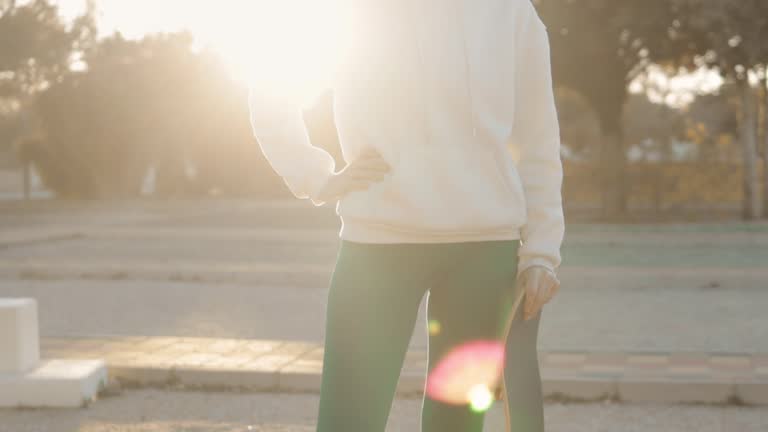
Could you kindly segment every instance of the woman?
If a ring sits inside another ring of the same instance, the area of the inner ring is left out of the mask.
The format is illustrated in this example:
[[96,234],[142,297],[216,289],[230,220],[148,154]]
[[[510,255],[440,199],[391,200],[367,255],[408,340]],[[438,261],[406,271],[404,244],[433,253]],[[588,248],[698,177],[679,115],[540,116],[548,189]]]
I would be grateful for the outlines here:
[[[421,419],[422,432],[481,432],[485,413],[474,402],[495,385],[489,374],[504,384],[507,429],[517,432],[544,431],[541,384],[536,347],[541,308],[556,294],[559,284],[554,270],[560,265],[564,223],[561,200],[562,173],[559,130],[551,79],[549,41],[545,27],[530,0],[451,0],[447,1],[359,0],[347,6],[349,30],[343,54],[328,85],[334,90],[334,112],[345,166],[337,172],[332,155],[310,143],[301,114],[301,106],[280,98],[269,85],[253,85],[250,95],[252,128],[264,154],[297,198],[308,199],[316,206],[334,202],[341,221],[340,247],[330,284],[326,314],[325,346],[317,430],[321,432],[384,432],[421,299],[427,292],[429,346]],[[501,348],[502,378],[493,364],[494,341]],[[512,315],[518,294],[525,296],[521,313]]]

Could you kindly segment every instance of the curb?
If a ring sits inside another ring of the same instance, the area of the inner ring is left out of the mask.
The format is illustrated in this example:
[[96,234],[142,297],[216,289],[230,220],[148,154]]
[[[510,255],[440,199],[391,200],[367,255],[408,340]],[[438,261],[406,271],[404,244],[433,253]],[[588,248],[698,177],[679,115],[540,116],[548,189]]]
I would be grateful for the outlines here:
[[[42,338],[41,345],[44,357],[84,358],[104,357],[107,364],[109,378],[127,386],[176,386],[216,390],[248,390],[253,391],[318,393],[320,389],[323,355],[323,344],[306,342],[275,340],[115,336]],[[768,405],[768,353],[620,352],[539,351],[539,358],[544,398],[586,401],[611,399],[629,402],[736,404]],[[426,350],[410,350],[406,355],[396,393],[398,397],[422,397],[426,374]]]

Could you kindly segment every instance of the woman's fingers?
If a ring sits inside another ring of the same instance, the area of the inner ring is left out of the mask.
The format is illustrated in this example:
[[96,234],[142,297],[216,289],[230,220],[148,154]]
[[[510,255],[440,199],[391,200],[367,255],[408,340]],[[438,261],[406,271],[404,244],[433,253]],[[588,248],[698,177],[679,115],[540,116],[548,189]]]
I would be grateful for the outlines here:
[[367,148],[361,155],[339,172],[330,177],[319,194],[320,199],[326,201],[342,199],[347,193],[354,191],[362,191],[368,189],[371,185],[371,183],[380,181],[384,179],[391,169],[389,165],[375,149]]
[[389,171],[385,170],[372,170],[366,169],[364,170],[353,170],[348,174],[349,178],[359,180],[371,179],[376,180],[383,179]]
[[558,292],[560,285],[560,281],[555,278],[550,278],[550,285],[548,291],[548,295],[546,300],[547,304],[551,299],[555,297]]
[[560,284],[558,279],[546,270],[535,268],[531,268],[525,272],[524,282],[526,293],[526,299],[524,311],[524,318],[529,319],[536,315],[540,309],[556,295]]
[[524,319],[529,319],[535,312],[537,307],[538,289],[540,282],[540,278],[538,272],[534,271],[526,271],[527,274],[524,279],[524,288],[526,291],[524,313]]
[[392,170],[387,162],[376,153],[368,153],[355,160],[347,169],[345,175],[348,179],[351,187],[358,191],[360,187],[368,187],[371,183],[383,180],[387,174]]
[[358,170],[363,171],[389,172],[391,168],[389,164],[383,159],[379,157],[374,158],[364,158],[355,162],[352,166],[353,172]]

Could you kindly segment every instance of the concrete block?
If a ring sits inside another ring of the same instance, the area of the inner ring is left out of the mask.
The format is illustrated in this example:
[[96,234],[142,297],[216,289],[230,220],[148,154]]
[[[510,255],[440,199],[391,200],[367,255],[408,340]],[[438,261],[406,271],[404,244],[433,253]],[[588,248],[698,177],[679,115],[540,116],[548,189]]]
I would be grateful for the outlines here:
[[0,373],[0,407],[80,407],[89,403],[97,398],[99,390],[106,387],[108,376],[105,363],[101,360],[71,360],[58,359],[42,361],[36,368],[26,372]]
[[0,298],[0,373],[19,373],[31,370],[38,365],[40,358],[37,304],[36,299],[28,298]]

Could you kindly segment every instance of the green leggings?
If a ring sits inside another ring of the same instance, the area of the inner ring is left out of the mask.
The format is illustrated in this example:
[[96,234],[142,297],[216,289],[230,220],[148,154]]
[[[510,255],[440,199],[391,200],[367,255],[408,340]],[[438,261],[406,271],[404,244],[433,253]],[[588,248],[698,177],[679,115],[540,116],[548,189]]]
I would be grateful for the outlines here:
[[[518,240],[502,240],[444,243],[358,243],[342,239],[330,285],[326,315],[326,331],[317,432],[384,432],[421,301],[426,291],[429,342],[425,389],[431,373],[442,357],[452,349],[475,340],[501,341],[517,290],[516,284]],[[504,347],[503,376],[507,391],[508,409],[505,413],[513,432],[542,432],[544,428],[542,393],[536,343],[541,312],[530,320],[523,320],[522,303],[516,313]],[[433,398],[425,390],[421,410],[421,432],[483,432],[484,410],[472,409],[470,404],[447,403]]]

